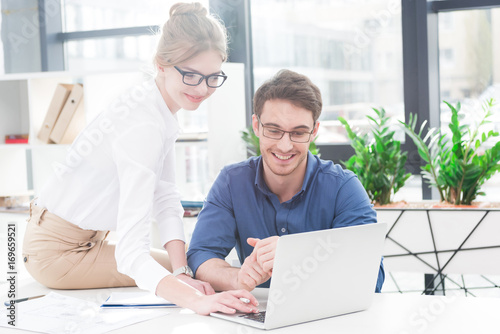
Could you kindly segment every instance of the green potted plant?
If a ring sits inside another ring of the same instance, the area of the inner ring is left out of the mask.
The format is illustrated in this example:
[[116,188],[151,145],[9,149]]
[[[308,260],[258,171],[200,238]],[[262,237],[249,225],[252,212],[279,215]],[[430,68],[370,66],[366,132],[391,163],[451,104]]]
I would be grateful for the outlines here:
[[385,205],[391,203],[394,195],[403,187],[405,183],[412,174],[405,172],[405,163],[407,159],[407,153],[401,151],[401,143],[394,138],[395,131],[391,130],[390,118],[386,114],[385,109],[381,108],[380,110],[373,108],[377,118],[367,115],[371,128],[371,132],[367,133],[355,132],[344,118],[339,117],[339,121],[343,124],[351,141],[351,146],[355,149],[355,153],[349,160],[341,162],[346,168],[354,172],[358,177],[365,189],[371,201],[376,205]]
[[429,181],[430,185],[436,187],[439,193],[441,201],[456,205],[470,205],[477,197],[485,194],[479,190],[486,180],[500,170],[500,140],[490,148],[485,148],[485,143],[494,137],[498,137],[499,133],[492,130],[487,133],[480,133],[480,128],[489,122],[488,119],[492,114],[491,110],[494,104],[492,98],[483,105],[484,112],[478,124],[472,129],[460,123],[464,116],[460,113],[461,105],[459,101],[455,107],[444,100],[451,111],[451,121],[449,125],[452,134],[451,138],[438,129],[434,128],[428,130],[424,137],[426,121],[423,122],[418,133],[416,132],[417,116],[410,115],[408,124],[401,122],[406,132],[418,148],[418,153],[426,163],[422,168],[423,177]]
[[[430,129],[425,133],[426,121],[416,131],[417,117],[412,115],[407,123],[400,122],[408,136],[416,144],[419,154],[426,163],[422,168],[423,177],[438,191],[442,202],[446,204],[437,206],[432,203],[416,203],[404,208],[376,208],[379,222],[386,222],[389,228],[384,251],[385,264],[388,271],[412,271],[436,275],[430,280],[440,288],[447,274],[467,274],[500,275],[500,269],[497,258],[500,251],[500,209],[491,205],[480,205],[474,202],[482,193],[480,188],[490,177],[500,170],[500,141],[487,148],[485,144],[499,136],[496,131],[480,132],[492,114],[493,100],[489,100],[483,106],[484,113],[476,126],[470,127],[460,123],[464,117],[459,103],[455,106],[445,102],[452,112],[449,126],[451,136],[438,129]],[[450,281],[448,286],[457,284]]]

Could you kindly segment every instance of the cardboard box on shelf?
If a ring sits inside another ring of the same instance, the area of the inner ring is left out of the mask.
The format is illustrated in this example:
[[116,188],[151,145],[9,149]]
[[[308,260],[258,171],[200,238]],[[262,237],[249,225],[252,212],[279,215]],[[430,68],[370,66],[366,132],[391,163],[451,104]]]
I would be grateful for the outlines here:
[[69,96],[74,85],[70,84],[58,84],[55,91],[44,120],[37,137],[44,143],[51,143],[50,135],[63,108]]
[[83,86],[80,84],[75,84],[72,89],[67,99],[65,104],[58,117],[52,131],[49,136],[50,140],[57,144],[71,144],[78,134],[85,126],[85,116],[83,104]]

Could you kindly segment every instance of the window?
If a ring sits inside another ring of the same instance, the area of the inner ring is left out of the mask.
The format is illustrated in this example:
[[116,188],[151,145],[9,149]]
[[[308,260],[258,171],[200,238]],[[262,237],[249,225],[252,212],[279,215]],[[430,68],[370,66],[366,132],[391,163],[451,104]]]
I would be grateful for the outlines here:
[[0,3],[0,74],[31,72],[37,72],[41,70],[40,57],[40,41],[38,11],[35,1],[6,1],[2,0]]
[[461,101],[466,107],[472,103],[479,102],[489,97],[500,96],[500,87],[496,87],[500,84],[500,37],[500,9],[485,9],[483,10],[474,10],[439,13],[439,20],[452,21],[456,23],[453,30],[439,28],[440,77],[440,86],[441,92],[448,91],[451,102]]
[[[476,122],[482,110],[482,104],[488,99],[493,98],[498,102],[491,118],[492,123],[481,128],[485,132],[491,130],[500,131],[500,8],[458,11],[439,13],[439,39],[440,83],[441,101],[445,100],[455,105],[460,100],[465,117],[463,123],[472,125]],[[483,186],[487,196],[486,200],[500,200],[500,194],[497,189],[500,185],[500,175],[497,174]],[[450,110],[445,104],[441,103],[441,130],[449,132],[448,125],[450,121]],[[453,29],[443,29],[449,22],[453,22]],[[441,21],[447,24],[442,26]]]
[[346,0],[338,1],[315,0],[311,1],[289,0],[253,0],[251,3],[254,75],[255,89],[282,68],[287,68],[306,75],[319,87],[322,93],[324,108],[320,118],[321,124],[317,144],[348,144],[347,134],[338,120],[339,115],[357,123],[361,127],[368,127],[368,121],[365,116],[373,108],[384,107],[388,113],[398,119],[403,120],[402,54],[401,29],[401,5],[399,0],[355,1]]
[[[64,11],[64,32],[96,30],[119,28],[138,26],[161,25],[168,19],[170,7],[178,1],[172,0],[150,0],[141,2],[134,0],[109,0],[105,1],[93,0],[65,0],[63,5]],[[200,1],[206,5],[209,1]]]
[[446,68],[452,68],[454,65],[454,50],[450,48],[445,48],[447,49],[441,49],[440,52],[440,63],[441,67]]
[[[146,26],[162,26],[169,16],[169,8],[178,1],[150,0],[146,2],[139,2],[131,0],[92,1],[80,0],[66,0],[63,7],[64,13],[63,32],[72,32],[122,28]],[[128,70],[132,68],[140,68],[151,64],[157,44],[157,33],[152,30],[151,35],[133,36],[126,37],[73,40],[66,42],[66,50],[67,70]],[[204,5],[208,6],[208,1],[201,1]]]

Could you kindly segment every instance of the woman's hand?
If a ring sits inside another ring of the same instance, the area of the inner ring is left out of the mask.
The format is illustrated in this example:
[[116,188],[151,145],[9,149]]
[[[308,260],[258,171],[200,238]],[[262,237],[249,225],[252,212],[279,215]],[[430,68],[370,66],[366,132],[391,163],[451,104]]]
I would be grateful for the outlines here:
[[175,277],[193,287],[199,291],[206,295],[210,295],[215,294],[215,292],[211,285],[209,283],[199,280],[194,279],[189,276],[185,274],[180,274]]
[[[191,283],[194,281],[205,283],[200,281],[194,280],[189,277],[182,279],[182,275],[175,276],[171,275],[166,275],[159,283],[156,290],[156,295],[172,302],[181,307],[189,308],[199,314],[203,315],[207,315],[213,312],[220,312],[232,314],[238,311],[246,313],[257,312],[258,301],[251,293],[245,290],[235,290],[219,293],[210,294],[208,295],[203,293],[184,281],[185,279]],[[239,298],[245,298],[244,302]]]
[[[210,295],[199,296],[198,300],[192,304],[189,308],[201,315],[208,315],[212,312],[220,312],[229,314],[233,314],[237,311],[245,313],[258,313],[258,301],[252,294],[245,290],[232,290]],[[246,299],[244,302],[239,298]],[[245,303],[247,299],[249,302]]]

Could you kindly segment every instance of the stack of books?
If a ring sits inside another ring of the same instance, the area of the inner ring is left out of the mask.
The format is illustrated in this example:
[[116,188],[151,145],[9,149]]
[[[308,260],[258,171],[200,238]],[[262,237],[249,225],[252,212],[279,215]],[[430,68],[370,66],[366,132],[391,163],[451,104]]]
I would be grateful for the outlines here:
[[29,135],[27,134],[14,134],[10,135],[6,135],[5,138],[5,144],[27,144],[29,140]]
[[203,201],[190,201],[182,200],[181,203],[185,211],[184,212],[184,217],[194,217],[198,216],[198,215],[201,210],[203,206]]
[[33,191],[28,191],[28,192],[9,195],[0,195],[0,212],[29,212],[29,205],[31,196],[33,195]]

